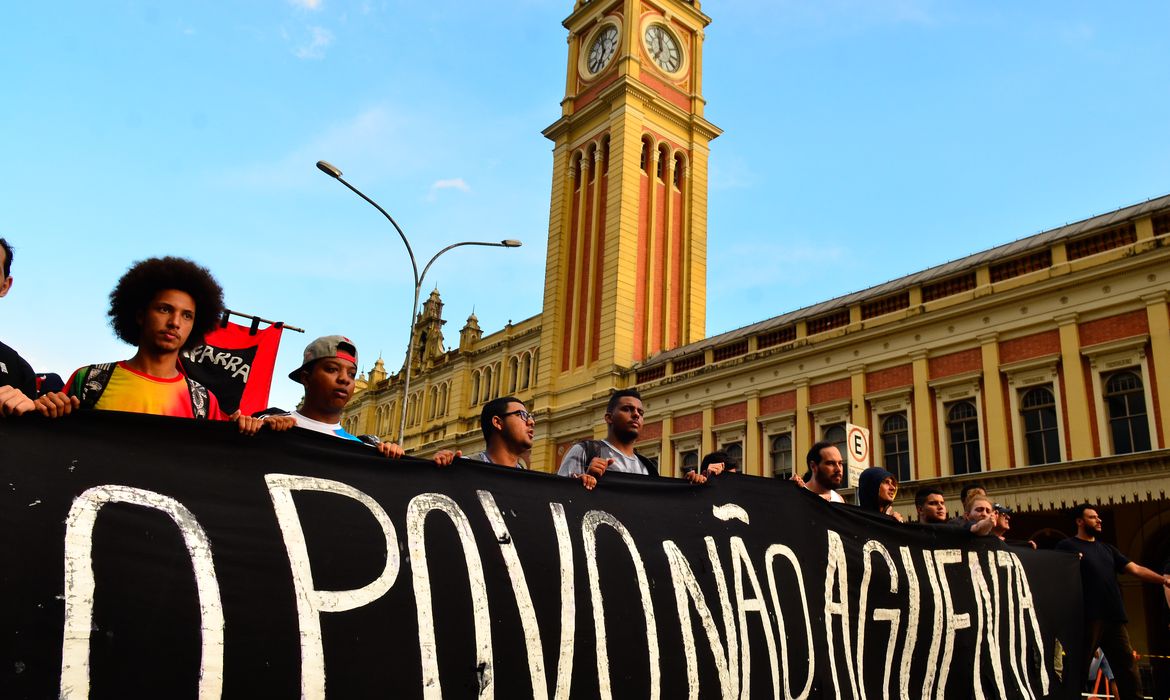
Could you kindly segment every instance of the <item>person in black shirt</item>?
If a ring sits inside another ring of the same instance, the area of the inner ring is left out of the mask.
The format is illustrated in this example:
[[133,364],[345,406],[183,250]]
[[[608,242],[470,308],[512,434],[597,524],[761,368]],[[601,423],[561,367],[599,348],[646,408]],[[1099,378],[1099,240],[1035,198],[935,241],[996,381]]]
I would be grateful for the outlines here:
[[1142,697],[1141,684],[1126,627],[1127,620],[1117,579],[1117,573],[1129,573],[1147,582],[1170,587],[1170,575],[1163,575],[1129,560],[1115,547],[1097,540],[1102,531],[1102,521],[1095,508],[1087,504],[1075,506],[1072,512],[1078,530],[1076,536],[1058,542],[1056,549],[1076,553],[1080,556],[1080,561],[1086,630],[1084,640],[1087,654],[1083,661],[1087,667],[1096,648],[1100,647],[1113,668],[1122,699],[1129,700]]
[[[33,399],[36,395],[36,376],[30,365],[10,347],[0,341],[0,417],[19,415],[34,409]],[[0,297],[4,297],[12,287],[11,266],[13,255],[13,248],[4,238],[0,239]]]

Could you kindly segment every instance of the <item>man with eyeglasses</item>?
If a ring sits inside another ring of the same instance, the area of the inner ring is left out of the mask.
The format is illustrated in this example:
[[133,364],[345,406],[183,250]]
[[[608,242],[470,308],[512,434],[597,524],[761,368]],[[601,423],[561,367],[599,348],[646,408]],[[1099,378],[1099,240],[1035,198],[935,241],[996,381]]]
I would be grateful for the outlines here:
[[[523,469],[527,469],[525,461],[533,446],[535,418],[520,400],[510,396],[505,396],[490,401],[482,408],[480,422],[487,449],[467,456],[470,460]],[[435,454],[434,461],[440,465],[446,465],[462,455],[461,451],[442,450]]]

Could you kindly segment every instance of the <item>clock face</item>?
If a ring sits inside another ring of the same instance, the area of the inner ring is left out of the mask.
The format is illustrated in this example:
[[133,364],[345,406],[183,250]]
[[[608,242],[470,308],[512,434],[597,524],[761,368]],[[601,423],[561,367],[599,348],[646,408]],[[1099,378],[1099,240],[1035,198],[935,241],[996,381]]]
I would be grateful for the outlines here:
[[597,74],[607,65],[615,53],[618,46],[618,28],[611,24],[600,31],[593,41],[589,50],[587,66],[590,73]]
[[681,66],[682,58],[680,47],[672,34],[662,24],[651,24],[645,30],[644,39],[646,48],[653,61],[664,71],[668,73],[676,73]]

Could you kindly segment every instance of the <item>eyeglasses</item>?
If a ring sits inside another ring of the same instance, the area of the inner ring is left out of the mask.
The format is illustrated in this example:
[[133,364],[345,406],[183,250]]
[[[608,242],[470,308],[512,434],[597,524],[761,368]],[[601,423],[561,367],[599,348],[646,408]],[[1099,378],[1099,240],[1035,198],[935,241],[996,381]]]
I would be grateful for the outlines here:
[[515,411],[507,412],[499,414],[501,417],[516,416],[526,423],[529,421],[535,422],[535,416],[527,411],[525,410],[517,410]]

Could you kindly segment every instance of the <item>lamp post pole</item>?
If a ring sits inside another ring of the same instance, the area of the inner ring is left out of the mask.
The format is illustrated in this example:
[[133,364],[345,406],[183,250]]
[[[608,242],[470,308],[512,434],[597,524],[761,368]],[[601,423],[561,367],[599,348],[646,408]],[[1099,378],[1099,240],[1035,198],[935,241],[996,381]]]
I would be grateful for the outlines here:
[[401,407],[401,418],[397,440],[400,444],[404,442],[413,353],[414,327],[421,287],[427,273],[434,262],[445,253],[455,248],[466,246],[480,246],[513,248],[522,246],[520,240],[508,239],[497,242],[477,241],[467,241],[451,244],[438,251],[426,264],[420,274],[413,250],[403,230],[393,218],[378,204],[344,179],[340,170],[326,161],[320,160],[316,164],[317,168],[340,182],[379,211],[394,227],[405,246],[411,263],[414,280],[414,295],[409,322],[408,344]]

